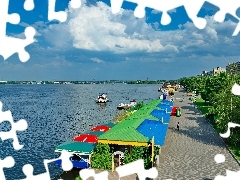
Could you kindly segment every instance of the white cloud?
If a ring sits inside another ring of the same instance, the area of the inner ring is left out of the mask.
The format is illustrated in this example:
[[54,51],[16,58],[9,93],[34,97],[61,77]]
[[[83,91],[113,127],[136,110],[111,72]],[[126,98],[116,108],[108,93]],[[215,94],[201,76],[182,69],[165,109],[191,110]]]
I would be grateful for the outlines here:
[[165,48],[161,44],[159,39],[154,39],[149,36],[146,36],[148,32],[149,34],[154,33],[154,31],[151,26],[145,23],[144,19],[137,19],[131,15],[132,11],[123,10],[117,15],[112,14],[110,7],[102,2],[98,2],[97,6],[93,6],[89,7],[85,5],[83,5],[76,16],[71,19],[68,24],[69,30],[73,38],[73,47],[81,49],[88,49],[98,51],[106,51],[110,50],[116,53],[126,53],[130,52],[139,51],[156,52],[161,51]]
[[95,57],[96,58],[90,58],[90,60],[92,60],[94,62],[100,63],[104,63],[106,62],[100,59]]
[[[162,12],[154,9],[151,11],[151,14],[158,14]],[[173,9],[168,11],[169,14],[174,13],[176,13],[176,9]]]
[[155,10],[155,9],[150,12],[153,14],[157,14],[161,13],[161,11]]
[[[208,23],[206,28],[202,30],[197,29],[192,22],[188,22],[179,26],[178,30],[157,31],[150,25],[146,23],[145,19],[139,19],[134,17],[133,11],[122,9],[120,13],[116,15],[112,14],[110,7],[102,2],[98,2],[96,6],[86,6],[83,1],[81,8],[76,10],[69,8],[69,20],[65,23],[48,25],[50,26],[39,30],[42,35],[55,47],[52,48],[65,50],[70,49],[82,49],[94,51],[109,51],[115,53],[148,52],[148,56],[152,52],[156,57],[161,58],[186,57],[203,56],[211,53],[216,56],[231,54],[236,55],[240,54],[236,50],[239,43],[239,37],[232,37],[232,33],[237,25],[230,21],[219,23],[215,22],[212,17],[205,17]],[[46,24],[42,22],[38,22],[37,27],[46,26]],[[90,59],[93,61],[97,62],[96,59]],[[224,51],[219,51],[220,49],[224,49]],[[95,56],[99,61],[100,59]]]

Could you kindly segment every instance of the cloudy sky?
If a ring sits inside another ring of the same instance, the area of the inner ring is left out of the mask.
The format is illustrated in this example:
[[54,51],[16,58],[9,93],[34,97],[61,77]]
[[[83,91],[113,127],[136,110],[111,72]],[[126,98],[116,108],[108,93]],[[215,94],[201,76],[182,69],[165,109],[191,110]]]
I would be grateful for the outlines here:
[[134,10],[137,5],[125,1],[119,14],[112,14],[110,6],[110,0],[97,1],[95,0],[82,1],[82,6],[78,9],[72,9],[69,4],[69,0],[56,0],[56,11],[64,10],[68,12],[68,18],[66,22],[61,23],[57,21],[48,21],[48,7],[47,0],[35,1],[35,7],[33,11],[25,11],[23,7],[24,0],[15,1],[11,0],[9,7],[9,13],[18,13],[21,17],[21,23],[17,25],[7,24],[7,35],[21,38],[25,38],[23,34],[25,28],[31,26],[35,28],[37,32],[35,38],[36,42],[25,49],[30,53],[31,57],[26,63],[22,63],[15,54],[6,60],[0,57],[0,79],[7,80],[91,80],[94,78],[97,80],[105,80],[116,79],[127,80],[148,79],[152,80],[163,79],[176,79],[185,76],[190,76],[199,74],[204,70],[210,70],[216,66],[226,67],[228,62],[235,62],[239,60],[240,53],[239,49],[240,35],[233,37],[232,35],[237,25],[237,20],[228,15],[223,23],[218,23],[213,19],[213,15],[219,10],[218,8],[206,3],[198,14],[199,17],[204,17],[208,23],[205,29],[201,30],[197,29],[188,17],[184,8],[180,7],[169,12],[172,19],[171,24],[164,26],[160,24],[160,20],[162,13],[150,8],[146,10],[146,16],[141,19],[134,17]]

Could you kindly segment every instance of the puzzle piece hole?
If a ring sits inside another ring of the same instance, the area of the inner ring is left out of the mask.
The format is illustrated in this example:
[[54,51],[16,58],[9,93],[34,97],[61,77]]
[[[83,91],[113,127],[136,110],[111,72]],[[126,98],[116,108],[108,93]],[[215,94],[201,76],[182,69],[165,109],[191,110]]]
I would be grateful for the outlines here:
[[22,119],[17,122],[16,123],[16,124],[18,128],[16,129],[19,131],[24,131],[28,128],[28,124],[27,124],[26,120]]
[[10,15],[8,18],[9,22],[12,24],[19,24],[20,22],[20,18],[19,14],[15,13],[11,14]]
[[33,170],[34,172],[33,166],[31,164],[27,164],[23,166],[22,170],[24,174],[28,177],[28,176],[32,176],[33,174]]
[[224,21],[230,20],[231,21],[235,23],[238,23],[240,21],[238,19],[230,14],[227,13],[224,19]]
[[240,17],[240,6],[236,11],[236,16]]
[[15,161],[14,161],[13,157],[9,156],[7,157],[3,160],[0,160],[4,162],[3,164],[5,168],[10,168],[14,166],[15,165]]

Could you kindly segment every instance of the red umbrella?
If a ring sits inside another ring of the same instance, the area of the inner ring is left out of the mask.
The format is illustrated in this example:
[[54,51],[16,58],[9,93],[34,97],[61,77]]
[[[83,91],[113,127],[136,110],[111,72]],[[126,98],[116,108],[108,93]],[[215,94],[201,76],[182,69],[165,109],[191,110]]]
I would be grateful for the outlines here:
[[96,126],[90,129],[92,131],[100,131],[105,132],[109,130],[110,128],[111,127],[104,125],[100,125],[102,126]]
[[72,139],[74,141],[81,142],[96,143],[98,142],[97,136],[92,134],[82,134],[78,136],[77,136]]

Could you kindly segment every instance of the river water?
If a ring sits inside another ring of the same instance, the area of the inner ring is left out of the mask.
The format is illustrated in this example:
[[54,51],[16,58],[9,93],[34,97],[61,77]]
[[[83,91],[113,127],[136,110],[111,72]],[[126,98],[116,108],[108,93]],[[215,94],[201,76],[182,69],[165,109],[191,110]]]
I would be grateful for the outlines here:
[[[156,90],[161,86],[157,84],[153,85],[103,84],[84,84],[80,85],[0,85],[0,100],[3,104],[3,111],[10,110],[15,122],[21,119],[26,119],[29,128],[25,131],[17,133],[20,144],[25,145],[21,150],[15,151],[13,148],[11,139],[0,142],[0,158],[3,159],[8,156],[12,156],[15,161],[15,167],[3,169],[7,180],[20,179],[26,178],[22,171],[23,164],[31,164],[34,168],[34,175],[46,172],[43,163],[43,159],[49,159],[56,158],[54,151],[56,146],[87,130],[96,125],[100,125],[110,122],[113,118],[117,111],[116,108],[119,103],[128,103],[132,99],[136,99],[138,103],[140,101],[148,102],[159,97],[159,92]],[[104,107],[94,102],[99,93],[107,93],[110,100]],[[61,169],[52,163],[48,166],[52,179],[62,173]],[[12,125],[6,121],[0,124],[0,131],[9,131]]]

